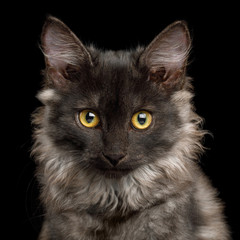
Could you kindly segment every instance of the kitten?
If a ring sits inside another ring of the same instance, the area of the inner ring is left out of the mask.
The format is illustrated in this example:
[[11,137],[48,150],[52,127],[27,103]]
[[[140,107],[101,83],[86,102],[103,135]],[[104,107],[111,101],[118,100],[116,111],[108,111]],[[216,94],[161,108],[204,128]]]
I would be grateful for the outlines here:
[[194,111],[192,100],[193,95],[190,78],[186,76],[187,60],[191,46],[191,39],[185,22],[179,21],[173,23],[164,30],[145,48],[140,47],[131,51],[101,51],[91,46],[84,46],[68,27],[58,19],[49,16],[44,25],[42,35],[42,47],[46,62],[45,79],[43,88],[38,95],[44,106],[39,108],[33,115],[35,145],[33,149],[37,165],[37,176],[41,186],[41,198],[45,211],[45,218],[39,240],[204,240],[225,240],[230,239],[227,226],[224,219],[222,206],[209,182],[196,163],[199,155],[203,150],[201,140],[206,132],[200,129],[201,119]]

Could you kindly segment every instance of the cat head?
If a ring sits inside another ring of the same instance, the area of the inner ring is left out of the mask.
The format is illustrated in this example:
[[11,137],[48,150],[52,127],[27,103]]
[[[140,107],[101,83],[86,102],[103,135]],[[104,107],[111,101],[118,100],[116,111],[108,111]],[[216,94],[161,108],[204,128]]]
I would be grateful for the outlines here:
[[[54,148],[61,152],[64,156],[69,155],[75,162],[77,167],[110,177],[121,177],[141,167],[167,158],[177,144],[183,140],[183,132],[190,130],[186,128],[187,124],[192,124],[196,116],[193,114],[190,102],[191,96],[189,89],[190,84],[185,75],[188,56],[191,46],[191,41],[188,29],[185,22],[178,21],[169,26],[164,30],[145,48],[139,47],[135,50],[125,51],[102,51],[90,46],[85,46],[67,26],[59,20],[49,16],[43,28],[41,43],[46,63],[44,82],[44,87],[37,96],[45,104],[39,118],[41,123],[42,133]],[[190,140],[187,146],[182,146],[183,151],[189,152]]]

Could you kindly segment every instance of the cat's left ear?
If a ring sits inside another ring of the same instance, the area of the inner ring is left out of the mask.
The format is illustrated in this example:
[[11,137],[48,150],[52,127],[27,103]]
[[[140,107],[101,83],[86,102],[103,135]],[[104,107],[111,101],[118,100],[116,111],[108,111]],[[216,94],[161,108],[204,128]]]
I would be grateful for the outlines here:
[[159,84],[162,89],[169,90],[183,87],[185,70],[187,63],[187,61],[191,46],[191,41],[189,31],[185,22],[183,21],[177,21],[170,25],[157,36],[148,46],[141,55],[140,60],[140,64],[147,67],[148,71],[148,79]]

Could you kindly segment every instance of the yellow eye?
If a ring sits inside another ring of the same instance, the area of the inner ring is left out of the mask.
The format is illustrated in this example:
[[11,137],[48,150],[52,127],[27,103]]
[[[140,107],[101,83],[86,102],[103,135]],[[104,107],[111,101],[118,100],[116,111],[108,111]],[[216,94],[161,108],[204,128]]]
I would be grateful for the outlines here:
[[79,115],[79,119],[82,125],[86,126],[84,127],[92,128],[97,126],[100,121],[99,117],[98,116],[94,111],[90,110],[83,110]]
[[145,111],[140,111],[136,113],[135,113],[132,118],[131,121],[133,125],[136,129],[145,129],[149,127],[152,121],[152,116],[149,112]]

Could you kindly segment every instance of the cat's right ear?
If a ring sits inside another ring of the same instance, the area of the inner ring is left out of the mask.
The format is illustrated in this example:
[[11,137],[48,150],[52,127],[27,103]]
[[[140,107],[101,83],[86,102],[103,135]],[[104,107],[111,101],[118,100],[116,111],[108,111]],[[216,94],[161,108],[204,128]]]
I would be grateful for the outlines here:
[[88,65],[88,66],[92,65],[91,57],[88,51],[81,42],[69,28],[62,22],[58,19],[51,16],[47,18],[47,19],[43,27],[41,39],[41,46],[45,57],[48,79],[54,87],[60,88],[64,88],[68,83],[68,72],[73,70],[80,71],[82,67]]

